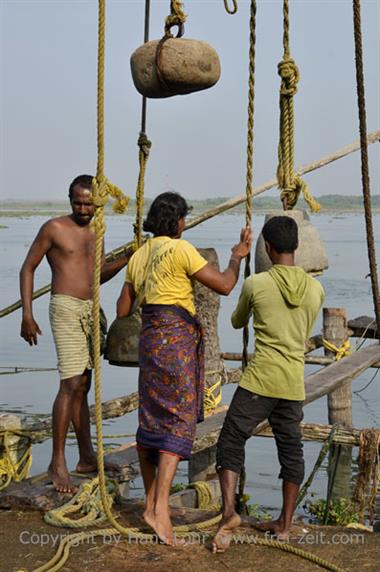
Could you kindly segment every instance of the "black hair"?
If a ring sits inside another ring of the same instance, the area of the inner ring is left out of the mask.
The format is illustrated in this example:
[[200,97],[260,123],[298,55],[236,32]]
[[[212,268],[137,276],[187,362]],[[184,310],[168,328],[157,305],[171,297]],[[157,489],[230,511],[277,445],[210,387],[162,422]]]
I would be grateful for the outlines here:
[[262,230],[262,234],[264,238],[277,253],[292,253],[297,249],[298,243],[298,229],[297,224],[294,219],[288,216],[274,216],[266,222]]
[[76,177],[71,183],[69,189],[69,196],[70,200],[72,199],[75,185],[78,185],[85,189],[92,190],[92,183],[93,177],[89,175],[84,174]]
[[153,233],[154,236],[168,236],[172,238],[178,234],[178,224],[180,219],[185,217],[191,209],[187,204],[186,200],[179,194],[175,192],[164,192],[156,197],[153,201],[150,207],[146,218],[143,224],[143,230]]

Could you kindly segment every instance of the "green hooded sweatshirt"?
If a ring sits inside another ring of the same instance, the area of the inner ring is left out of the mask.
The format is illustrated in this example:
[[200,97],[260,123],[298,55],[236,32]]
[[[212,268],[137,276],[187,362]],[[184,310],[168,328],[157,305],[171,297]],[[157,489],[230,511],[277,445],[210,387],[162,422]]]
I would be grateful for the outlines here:
[[305,400],[304,379],[304,360],[305,342],[310,335],[314,324],[324,299],[324,291],[319,282],[310,276],[301,267],[276,264],[268,271],[248,277],[244,282],[237,306],[231,317],[233,328],[241,328],[248,324],[249,318],[253,313],[254,322],[256,353],[242,374],[240,386],[257,394],[270,397],[301,401]]

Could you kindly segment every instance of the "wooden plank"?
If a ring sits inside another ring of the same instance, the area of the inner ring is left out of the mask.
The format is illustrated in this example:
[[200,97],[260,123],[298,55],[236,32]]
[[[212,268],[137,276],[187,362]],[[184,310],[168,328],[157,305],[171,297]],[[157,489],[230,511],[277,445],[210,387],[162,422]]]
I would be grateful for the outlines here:
[[356,318],[348,321],[348,326],[353,332],[353,337],[363,337],[373,339],[380,339],[380,333],[376,326],[376,321],[373,317],[365,316],[360,316]]
[[[328,393],[346,382],[355,378],[372,365],[380,360],[380,344],[374,344],[358,351],[351,355],[305,378],[306,404],[311,402]],[[13,484],[0,494],[0,507],[9,506],[12,498],[17,500],[21,507],[23,502],[27,505],[31,505],[31,497],[46,494],[47,479],[38,482],[38,476],[18,484]],[[121,481],[125,481],[136,477],[139,471],[137,455],[134,443],[124,446],[105,456],[105,461],[119,465],[119,469],[109,473]],[[207,418],[204,422],[197,426],[197,432],[193,452],[198,452],[215,444],[222,426],[227,408],[225,407]],[[269,425],[265,419],[255,430],[252,434],[258,434]],[[62,495],[53,491],[51,485],[49,494],[54,495],[54,499],[63,499]],[[45,506],[48,501],[44,501],[45,505],[40,508],[46,510]],[[67,500],[66,497],[61,504]]]

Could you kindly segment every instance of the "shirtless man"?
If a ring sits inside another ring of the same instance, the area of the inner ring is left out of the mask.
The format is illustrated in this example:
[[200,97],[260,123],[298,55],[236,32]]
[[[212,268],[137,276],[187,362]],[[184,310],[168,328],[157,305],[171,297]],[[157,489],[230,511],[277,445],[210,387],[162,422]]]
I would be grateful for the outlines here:
[[[20,285],[23,313],[20,334],[30,346],[37,345],[37,337],[42,333],[33,315],[32,304],[34,273],[45,255],[52,270],[51,300],[49,310],[49,315],[58,357],[58,366],[60,377],[60,387],[53,406],[53,447],[52,456],[48,471],[56,490],[60,492],[74,492],[75,490],[70,480],[65,457],[65,444],[69,423],[73,423],[79,445],[79,460],[75,471],[82,473],[92,472],[97,469],[97,458],[91,442],[89,411],[87,397],[91,383],[91,358],[89,344],[91,329],[94,263],[96,238],[89,226],[95,211],[92,199],[92,176],[82,175],[75,178],[68,189],[72,214],[48,220],[40,229],[27,255],[20,272]],[[132,252],[128,252],[112,262],[105,262],[104,253],[101,274],[101,283],[106,282],[119,272],[128,262]]]

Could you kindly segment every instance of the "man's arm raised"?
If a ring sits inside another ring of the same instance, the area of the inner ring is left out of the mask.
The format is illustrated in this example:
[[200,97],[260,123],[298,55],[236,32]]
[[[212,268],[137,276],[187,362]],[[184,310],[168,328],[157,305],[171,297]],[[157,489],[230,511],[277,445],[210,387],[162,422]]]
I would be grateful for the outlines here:
[[101,273],[101,284],[105,283],[112,278],[122,269],[127,265],[134,251],[132,247],[127,250],[120,256],[114,260],[106,262],[104,252],[104,246],[103,248],[103,253]]
[[32,302],[34,279],[34,274],[35,270],[42,260],[44,256],[50,248],[52,243],[49,222],[43,225],[29,250],[21,269],[20,274],[20,291],[22,303],[22,319],[20,335],[31,345],[37,345],[37,335],[42,333],[38,325],[33,316]]

